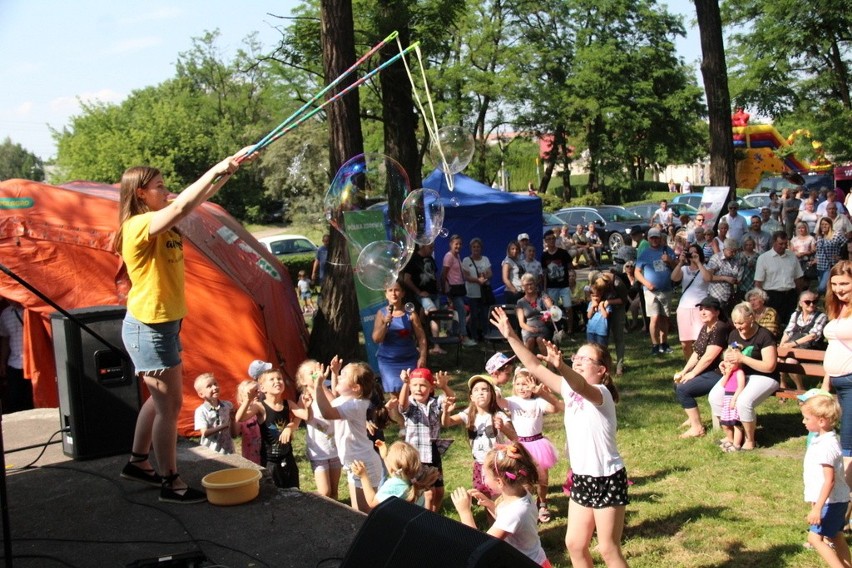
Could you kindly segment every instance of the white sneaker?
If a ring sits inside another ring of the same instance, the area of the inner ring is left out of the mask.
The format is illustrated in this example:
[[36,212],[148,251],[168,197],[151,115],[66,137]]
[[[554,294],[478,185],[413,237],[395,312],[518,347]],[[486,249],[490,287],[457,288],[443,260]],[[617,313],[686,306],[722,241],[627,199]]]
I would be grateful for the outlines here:
[[467,337],[462,341],[462,345],[465,347],[469,347],[478,346],[477,342],[469,337]]

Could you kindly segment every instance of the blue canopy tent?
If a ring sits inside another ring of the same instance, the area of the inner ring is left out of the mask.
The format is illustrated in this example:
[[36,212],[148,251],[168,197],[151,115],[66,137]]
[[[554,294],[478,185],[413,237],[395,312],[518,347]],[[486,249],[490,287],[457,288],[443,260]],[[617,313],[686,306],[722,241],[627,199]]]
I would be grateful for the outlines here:
[[435,242],[435,258],[440,270],[442,260],[449,247],[449,236],[456,234],[463,238],[462,259],[470,254],[469,243],[472,238],[479,237],[483,242],[483,255],[488,257],[492,265],[492,288],[499,299],[504,289],[501,274],[501,262],[505,258],[507,244],[521,233],[528,233],[540,256],[542,244],[541,238],[543,222],[541,198],[499,191],[462,174],[453,175],[454,190],[450,191],[443,173],[436,168],[423,182],[423,187],[437,191],[442,199],[445,211],[444,226],[448,237],[438,237]]

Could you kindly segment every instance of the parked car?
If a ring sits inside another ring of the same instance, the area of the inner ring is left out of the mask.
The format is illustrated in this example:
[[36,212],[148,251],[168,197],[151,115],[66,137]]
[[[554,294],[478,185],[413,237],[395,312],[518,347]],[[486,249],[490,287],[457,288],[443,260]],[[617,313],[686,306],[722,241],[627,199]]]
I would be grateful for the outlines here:
[[562,220],[553,213],[543,212],[543,234],[549,230],[553,230],[557,235],[561,232],[561,227],[565,224]]
[[[758,211],[765,206],[769,206],[770,201],[769,192],[755,192],[742,197],[743,201],[748,207],[758,209]],[[780,199],[780,193],[778,195]]]
[[607,250],[615,251],[626,242],[630,242],[629,230],[638,224],[646,233],[649,228],[648,221],[621,206],[605,205],[597,207],[571,207],[558,210],[555,214],[563,223],[568,225],[573,234],[578,224],[586,226],[591,222],[596,224],[598,232]]
[[828,173],[819,174],[815,173],[801,176],[803,184],[799,184],[785,176],[774,176],[763,178],[754,190],[754,192],[767,192],[776,191],[779,195],[784,188],[793,188],[799,185],[804,185],[808,190],[821,189],[827,189],[835,187],[835,182],[832,174]]
[[[760,207],[755,207],[751,204],[747,202],[741,197],[737,196],[736,201],[739,207],[739,214],[745,217],[746,225],[750,227],[751,217],[754,215],[760,216]],[[675,196],[672,200],[672,205],[685,203],[697,209],[699,208],[703,198],[703,193],[688,193]],[[719,216],[726,214],[728,210],[723,210]]]
[[[687,214],[691,220],[698,211],[695,207],[685,203],[673,203],[668,206],[674,213],[673,223],[675,227],[680,227],[681,223],[679,217],[680,215]],[[626,207],[627,210],[636,214],[649,223],[653,214],[659,207],[659,203],[648,203],[636,205]]]
[[276,256],[283,256],[308,253],[315,254],[318,248],[312,241],[303,235],[291,234],[284,234],[257,239],[261,244]]

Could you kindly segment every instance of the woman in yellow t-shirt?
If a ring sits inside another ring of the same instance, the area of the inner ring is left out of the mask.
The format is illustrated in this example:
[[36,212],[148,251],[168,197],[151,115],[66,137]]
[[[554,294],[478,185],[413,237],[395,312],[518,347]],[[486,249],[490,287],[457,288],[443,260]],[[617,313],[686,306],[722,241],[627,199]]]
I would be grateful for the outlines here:
[[[139,411],[130,459],[121,472],[121,477],[159,487],[161,502],[194,503],[206,500],[204,493],[189,487],[180,479],[176,464],[177,422],[182,403],[182,369],[179,334],[182,319],[186,314],[184,287],[184,262],[182,236],[174,227],[196,207],[214,195],[240,166],[239,158],[252,148],[248,147],[216,164],[172,201],[159,170],[145,166],[130,167],[121,178],[119,224],[115,247],[122,257],[132,284],[127,301],[127,311],[122,330],[122,339],[137,372],[147,386],[151,395]],[[148,462],[148,453],[152,445],[162,476],[158,475]]]

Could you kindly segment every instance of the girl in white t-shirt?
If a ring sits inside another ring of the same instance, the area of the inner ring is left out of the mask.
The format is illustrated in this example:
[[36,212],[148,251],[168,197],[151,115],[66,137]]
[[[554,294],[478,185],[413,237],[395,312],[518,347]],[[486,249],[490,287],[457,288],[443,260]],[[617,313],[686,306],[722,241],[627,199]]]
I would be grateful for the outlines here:
[[510,423],[510,418],[498,406],[496,390],[490,377],[483,375],[475,375],[468,380],[470,392],[470,403],[467,409],[453,415],[450,414],[455,408],[455,397],[448,397],[442,409],[442,425],[446,427],[465,424],[474,460],[472,478],[474,488],[490,496],[490,489],[484,482],[482,475],[483,463],[486,455],[495,445],[505,443],[508,438],[512,439],[516,437]]
[[326,388],[323,380],[317,380],[315,386],[315,400],[321,416],[327,420],[333,420],[335,439],[339,459],[348,473],[348,483],[351,503],[352,507],[366,513],[370,510],[365,498],[361,483],[361,478],[353,475],[349,468],[353,461],[358,460],[363,462],[373,487],[378,487],[382,479],[382,461],[369,438],[367,428],[367,414],[376,379],[375,374],[368,364],[361,362],[348,363],[341,371],[338,379],[333,381],[337,394],[336,398],[330,389]]
[[512,444],[507,446],[497,446],[486,454],[484,462],[484,481],[488,485],[491,494],[499,496],[496,501],[492,501],[489,497],[476,489],[468,490],[462,487],[456,488],[451,496],[462,523],[472,528],[477,528],[471,509],[471,498],[475,498],[479,504],[487,509],[494,522],[487,532],[491,536],[504,540],[542,567],[550,568],[550,564],[542,547],[537,527],[536,508],[529,490],[538,483],[535,463],[530,455],[521,444]]
[[505,398],[507,410],[512,420],[513,427],[518,437],[518,441],[530,453],[537,468],[538,483],[537,492],[538,520],[544,524],[552,519],[547,506],[548,471],[555,465],[558,455],[554,446],[548,438],[543,435],[544,416],[562,410],[564,406],[551,391],[539,383],[526,368],[518,368],[515,372],[513,383],[513,396]]
[[300,365],[296,373],[296,382],[302,398],[303,409],[298,411],[294,410],[294,414],[304,420],[306,427],[306,454],[314,474],[317,493],[336,500],[338,496],[338,490],[342,467],[335,442],[335,425],[322,417],[317,403],[313,397],[315,382],[324,380],[326,371],[319,362],[309,359]]
[[508,341],[521,363],[543,384],[552,390],[559,390],[565,404],[564,420],[569,458],[573,472],[573,484],[569,506],[566,544],[573,566],[592,566],[593,562],[589,549],[592,537],[597,531],[598,549],[608,567],[627,567],[621,548],[621,541],[627,503],[627,476],[623,461],[616,446],[616,423],[615,404],[618,400],[618,393],[611,378],[612,360],[606,348],[596,344],[584,344],[573,357],[571,368],[563,360],[561,351],[551,342],[541,341],[546,350],[543,360],[551,367],[546,367],[524,344],[515,332],[503,310],[495,307],[491,321]]

